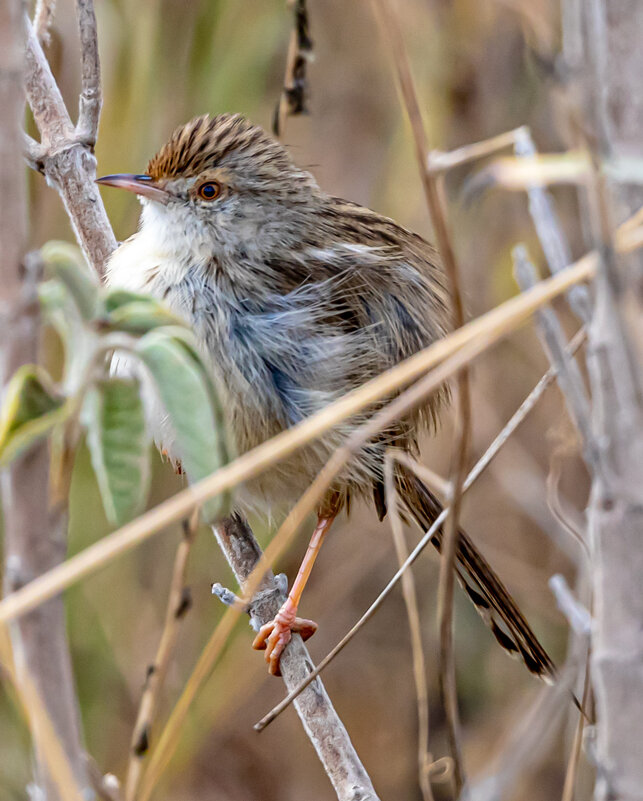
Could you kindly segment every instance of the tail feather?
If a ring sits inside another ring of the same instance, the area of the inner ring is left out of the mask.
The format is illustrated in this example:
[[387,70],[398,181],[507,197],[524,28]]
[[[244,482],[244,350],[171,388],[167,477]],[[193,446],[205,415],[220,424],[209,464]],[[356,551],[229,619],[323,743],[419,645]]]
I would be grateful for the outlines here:
[[[460,530],[455,554],[457,576],[461,585],[502,648],[512,656],[520,658],[530,672],[549,683],[555,679],[555,666],[507,590],[493,570],[464,532]],[[424,530],[428,529],[442,511],[441,504],[419,478],[403,465],[398,465],[396,479],[398,489],[410,512]],[[430,541],[441,552],[443,535],[441,528]]]

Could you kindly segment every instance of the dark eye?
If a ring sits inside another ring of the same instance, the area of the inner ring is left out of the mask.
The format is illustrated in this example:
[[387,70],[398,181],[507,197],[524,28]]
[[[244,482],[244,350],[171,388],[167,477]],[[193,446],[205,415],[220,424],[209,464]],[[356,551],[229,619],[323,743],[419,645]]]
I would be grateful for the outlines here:
[[199,198],[210,201],[216,199],[220,194],[221,190],[220,183],[213,181],[209,181],[200,185],[197,191]]

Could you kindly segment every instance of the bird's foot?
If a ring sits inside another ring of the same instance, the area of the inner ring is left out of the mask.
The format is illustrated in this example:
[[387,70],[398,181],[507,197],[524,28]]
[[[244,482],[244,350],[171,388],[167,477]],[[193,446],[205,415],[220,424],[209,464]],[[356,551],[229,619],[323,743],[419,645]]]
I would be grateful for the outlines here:
[[314,621],[296,617],[297,606],[288,598],[272,621],[263,625],[257,634],[253,642],[252,647],[257,650],[266,650],[265,659],[269,666],[269,673],[277,676],[281,675],[280,666],[280,658],[291,638],[293,632],[299,633],[304,641],[314,634],[317,629],[317,625]]

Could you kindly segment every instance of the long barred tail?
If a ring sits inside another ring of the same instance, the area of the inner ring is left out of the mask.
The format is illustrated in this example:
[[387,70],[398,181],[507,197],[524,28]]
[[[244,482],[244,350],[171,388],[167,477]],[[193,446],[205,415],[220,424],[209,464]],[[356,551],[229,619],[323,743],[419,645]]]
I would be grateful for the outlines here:
[[[530,672],[547,682],[552,682],[555,677],[555,666],[535,635],[510,594],[487,562],[464,532],[460,530],[455,557],[457,576],[463,588],[503,649],[523,662]],[[426,531],[442,511],[442,505],[419,478],[403,465],[398,465],[396,476],[397,487],[409,510],[422,528]],[[441,528],[430,541],[441,552],[443,533]]]

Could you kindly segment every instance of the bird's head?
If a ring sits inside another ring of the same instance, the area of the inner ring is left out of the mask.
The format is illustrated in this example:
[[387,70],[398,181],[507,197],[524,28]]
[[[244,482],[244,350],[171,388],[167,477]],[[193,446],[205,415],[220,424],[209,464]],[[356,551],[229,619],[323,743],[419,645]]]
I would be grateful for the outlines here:
[[283,227],[290,228],[289,221],[296,226],[298,214],[310,210],[319,191],[312,176],[294,165],[286,149],[263,130],[237,114],[221,114],[213,117],[201,116],[176,129],[168,141],[150,161],[144,174],[121,174],[105,176],[97,180],[98,184],[117,187],[136,193],[143,203],[142,228],[153,227],[159,236],[180,247],[225,249],[246,248],[259,236],[267,246],[271,238],[283,236]]

